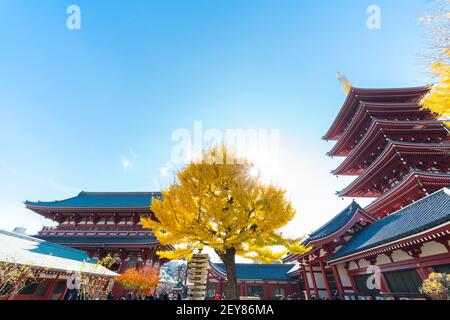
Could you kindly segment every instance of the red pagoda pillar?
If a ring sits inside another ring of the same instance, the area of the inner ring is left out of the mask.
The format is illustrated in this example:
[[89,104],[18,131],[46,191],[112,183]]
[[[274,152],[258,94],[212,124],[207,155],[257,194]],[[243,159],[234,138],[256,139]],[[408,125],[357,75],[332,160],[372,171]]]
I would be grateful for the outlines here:
[[310,288],[308,279],[306,270],[304,264],[301,264],[302,271],[304,280],[305,288],[308,301],[309,300],[311,299],[310,292]]
[[312,282],[315,295],[316,299],[319,299],[319,292],[317,286],[315,277],[313,267],[314,266],[310,265],[310,273]]
[[340,277],[339,272],[336,266],[337,265],[333,265],[331,266],[332,270],[337,286],[340,297],[343,301],[345,298],[345,292],[343,288],[342,282]]
[[323,261],[320,261],[319,263],[322,274],[326,288],[328,298],[331,300],[333,297],[330,286],[328,280],[326,271],[324,266]]

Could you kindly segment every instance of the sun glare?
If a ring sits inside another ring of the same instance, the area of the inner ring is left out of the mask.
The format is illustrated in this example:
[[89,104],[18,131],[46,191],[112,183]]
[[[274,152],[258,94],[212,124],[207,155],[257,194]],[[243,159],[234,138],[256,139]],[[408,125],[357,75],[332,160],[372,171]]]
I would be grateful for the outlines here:
[[250,168],[248,173],[251,178],[257,178],[260,174],[260,170],[258,168],[254,167],[253,167],[251,168]]

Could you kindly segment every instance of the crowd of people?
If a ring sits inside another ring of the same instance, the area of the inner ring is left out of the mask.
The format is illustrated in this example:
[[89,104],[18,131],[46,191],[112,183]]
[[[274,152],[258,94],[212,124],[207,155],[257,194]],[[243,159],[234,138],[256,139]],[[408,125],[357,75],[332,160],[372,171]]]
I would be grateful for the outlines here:
[[[110,291],[105,298],[98,298],[94,300],[183,300],[182,292],[174,291],[170,293],[165,292],[161,292],[152,294],[136,294],[131,292],[121,295],[119,299],[115,298],[112,291]],[[65,296],[64,300],[88,300],[81,290],[74,289],[68,290]]]
[[[183,298],[180,292],[170,292],[172,293],[163,292],[152,294],[143,294],[137,295],[133,293],[130,292],[130,293],[122,295],[119,299],[120,300],[183,300]],[[109,296],[108,294],[108,300],[114,300],[114,299],[111,292]],[[111,299],[109,299],[109,298],[111,294]]]

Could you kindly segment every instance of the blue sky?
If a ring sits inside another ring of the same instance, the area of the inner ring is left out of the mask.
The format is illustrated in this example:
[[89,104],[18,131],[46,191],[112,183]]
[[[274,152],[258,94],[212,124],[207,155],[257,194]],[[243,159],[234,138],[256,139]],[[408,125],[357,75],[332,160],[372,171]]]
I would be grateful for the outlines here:
[[[162,175],[161,170],[169,161],[172,148],[171,133],[178,128],[193,130],[194,121],[201,120],[206,128],[271,128],[280,129],[281,185],[285,187],[299,214],[286,230],[290,235],[302,235],[321,225],[347,205],[351,199],[342,200],[333,195],[352,180],[333,177],[329,173],[341,160],[327,158],[325,154],[333,144],[320,141],[346,98],[335,76],[336,71],[342,72],[358,87],[398,87],[423,85],[430,81],[418,55],[425,45],[416,18],[427,10],[427,0],[350,0],[330,1],[294,0],[167,0],[154,1],[58,0],[0,0],[0,228],[11,229],[16,226],[25,226],[32,233],[52,223],[23,208],[23,200],[55,200],[73,196],[80,191],[147,191],[166,186],[172,179],[171,174]],[[366,7],[375,3],[381,8],[382,30],[368,30]],[[68,30],[66,9],[71,3],[81,7],[81,30]]]

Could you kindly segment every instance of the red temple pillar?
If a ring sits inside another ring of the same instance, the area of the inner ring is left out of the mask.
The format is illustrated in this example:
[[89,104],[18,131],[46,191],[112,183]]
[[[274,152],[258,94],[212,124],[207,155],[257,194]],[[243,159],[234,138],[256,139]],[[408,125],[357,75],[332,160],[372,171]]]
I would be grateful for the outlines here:
[[263,291],[263,296],[264,294],[263,300],[270,300],[271,298],[270,296],[269,285],[266,281],[264,284]]
[[219,279],[217,287],[217,294],[222,295],[223,293],[223,280],[221,279]]
[[315,277],[314,272],[313,265],[310,265],[310,272],[311,280],[312,282],[315,295],[315,298],[318,299],[320,298],[319,292],[317,286]]
[[55,279],[49,279],[45,280],[49,283],[49,285],[45,294],[43,300],[50,300],[51,297],[58,281],[59,275],[59,273]]
[[347,272],[347,275],[351,284],[353,291],[355,295],[359,292],[358,291],[355,281],[354,283],[354,280],[349,271],[349,262],[346,262],[344,266]]
[[307,299],[310,300],[311,296],[310,295],[310,290],[309,283],[306,270],[304,265],[302,262],[301,266],[304,280],[306,295],[307,295]]
[[390,291],[389,287],[383,273],[381,271],[380,273],[380,292],[383,293],[389,293]]
[[328,280],[326,271],[324,265],[323,261],[319,261],[319,263],[322,274],[324,280],[325,288],[326,286],[327,295],[330,300],[333,298],[333,295],[331,291],[330,285]]
[[424,267],[419,265],[418,269],[417,267],[417,272],[422,281],[422,282],[426,280],[427,279],[428,279],[430,273],[429,273],[428,269]]
[[337,269],[336,265],[332,265],[331,267],[336,283],[340,297],[343,301],[345,298],[345,292],[342,283],[339,273],[338,269]]

